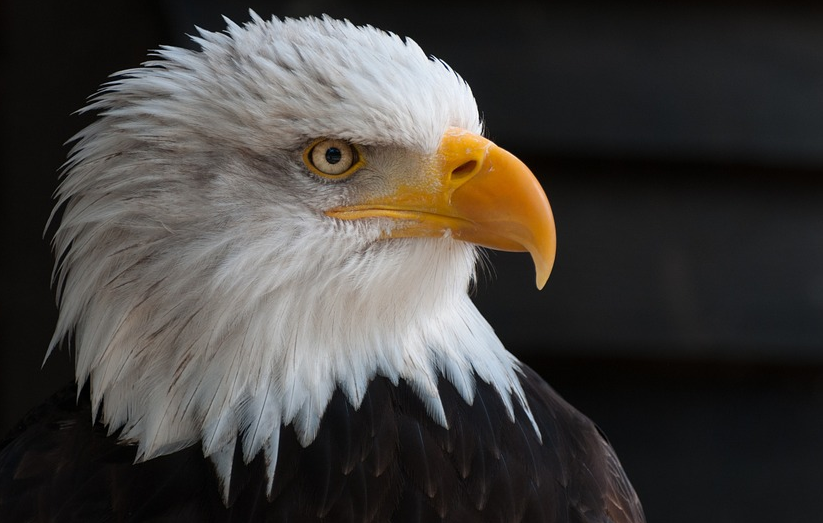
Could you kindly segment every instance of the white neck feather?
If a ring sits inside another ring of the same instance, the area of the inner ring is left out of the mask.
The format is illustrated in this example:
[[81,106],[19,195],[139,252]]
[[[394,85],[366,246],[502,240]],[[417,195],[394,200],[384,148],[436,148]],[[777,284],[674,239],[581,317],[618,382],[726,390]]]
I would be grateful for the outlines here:
[[[229,251],[223,259],[192,265],[165,261],[132,265],[125,273],[120,268],[165,243],[161,239],[117,253],[93,251],[96,259],[108,262],[89,275],[99,280],[68,283],[98,289],[94,300],[84,303],[72,299],[77,295],[65,293],[58,332],[61,337],[69,318],[76,318],[77,381],[90,380],[92,400],[112,432],[121,428],[120,439],[137,442],[139,459],[149,459],[201,441],[205,453],[228,468],[236,441],[241,443],[246,461],[263,451],[275,462],[280,425],[293,424],[302,445],[311,444],[333,391],[339,387],[357,409],[371,380],[377,375],[410,383],[435,421],[447,425],[436,384],[440,375],[451,381],[468,404],[474,400],[475,376],[495,386],[513,419],[513,397],[529,412],[518,378],[517,361],[506,351],[466,294],[476,259],[473,246],[449,239],[376,241],[357,256],[346,248],[329,252],[330,237],[308,235],[291,244],[271,230],[234,257],[229,238],[223,246]],[[334,228],[335,246],[349,233],[358,237],[364,233],[347,223]],[[166,241],[172,251],[175,235],[169,232]],[[111,277],[111,273],[123,273],[123,281]],[[192,260],[207,253],[191,253]]]

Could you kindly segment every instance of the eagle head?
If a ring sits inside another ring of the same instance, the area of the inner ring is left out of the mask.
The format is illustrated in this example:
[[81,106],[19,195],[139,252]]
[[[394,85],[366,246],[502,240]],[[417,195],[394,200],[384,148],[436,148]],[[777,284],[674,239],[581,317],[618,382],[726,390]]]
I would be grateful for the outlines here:
[[280,426],[292,423],[302,445],[311,444],[331,394],[339,388],[357,408],[375,375],[409,382],[435,421],[447,425],[436,384],[440,376],[452,382],[466,402],[473,401],[476,378],[493,385],[511,413],[514,400],[529,412],[518,378],[518,362],[504,348],[467,296],[479,246],[532,253],[539,287],[546,282],[554,257],[554,227],[547,198],[529,170],[515,157],[484,138],[474,97],[466,83],[442,61],[427,57],[413,41],[377,30],[327,18],[263,20],[252,13],[252,21],[241,27],[229,21],[225,33],[199,31],[197,52],[164,46],[142,67],[123,72],[100,90],[85,109],[100,117],[77,135],[56,199],[62,216],[54,238],[60,316],[51,347],[73,338],[78,383],[88,382],[95,413],[121,440],[138,444],[138,459],[149,459],[199,442],[225,477],[236,443],[247,461],[262,451],[273,463]]

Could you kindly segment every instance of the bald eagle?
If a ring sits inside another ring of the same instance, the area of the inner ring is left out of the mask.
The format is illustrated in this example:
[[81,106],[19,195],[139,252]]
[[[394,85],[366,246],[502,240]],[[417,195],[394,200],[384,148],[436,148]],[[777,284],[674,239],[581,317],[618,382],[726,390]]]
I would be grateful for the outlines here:
[[86,108],[100,117],[77,135],[57,193],[56,284],[60,314],[49,352],[69,340],[76,360],[76,384],[31,413],[4,441],[0,455],[0,513],[5,522],[59,521],[540,522],[643,522],[642,508],[613,451],[595,425],[560,398],[535,372],[508,353],[468,296],[480,247],[531,252],[540,288],[547,281],[555,253],[554,223],[547,198],[527,166],[485,137],[473,94],[465,82],[443,62],[429,57],[410,39],[328,18],[263,20],[253,13],[250,23],[194,36],[199,52],[164,46],[142,67],[125,71],[101,89]]

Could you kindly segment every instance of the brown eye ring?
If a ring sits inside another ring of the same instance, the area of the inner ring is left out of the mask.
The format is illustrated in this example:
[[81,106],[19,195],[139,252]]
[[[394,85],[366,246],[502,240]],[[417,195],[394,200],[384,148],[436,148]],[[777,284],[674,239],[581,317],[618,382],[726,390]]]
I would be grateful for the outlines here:
[[324,178],[338,180],[346,178],[363,166],[364,162],[358,148],[354,145],[344,140],[338,139],[321,139],[314,142],[304,151],[303,158],[304,162],[312,172]]

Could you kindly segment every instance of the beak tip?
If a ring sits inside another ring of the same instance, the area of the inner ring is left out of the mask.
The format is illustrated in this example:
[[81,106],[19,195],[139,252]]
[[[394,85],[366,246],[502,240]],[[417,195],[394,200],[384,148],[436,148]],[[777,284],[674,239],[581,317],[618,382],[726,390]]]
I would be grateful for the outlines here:
[[544,257],[540,251],[531,251],[536,274],[536,285],[538,290],[542,290],[545,286],[549,278],[552,271],[555,259],[555,250],[552,248],[548,257]]
[[544,270],[542,271],[538,269],[536,272],[536,286],[538,290],[543,290],[548,280],[550,274],[550,270]]

